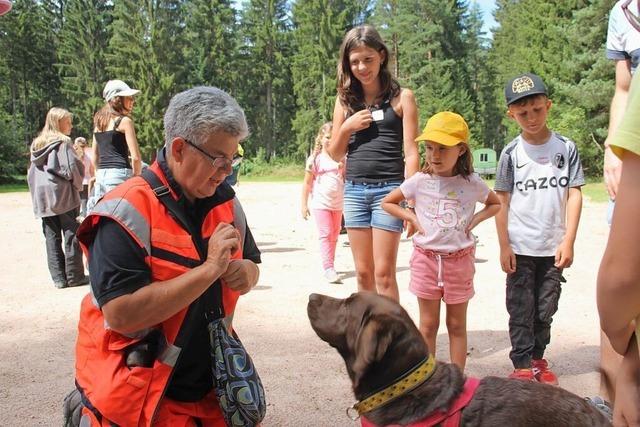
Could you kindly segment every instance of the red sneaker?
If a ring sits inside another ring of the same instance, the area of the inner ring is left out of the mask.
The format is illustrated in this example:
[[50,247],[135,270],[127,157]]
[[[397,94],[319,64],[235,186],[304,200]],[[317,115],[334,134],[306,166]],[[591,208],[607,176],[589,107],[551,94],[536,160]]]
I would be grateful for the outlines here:
[[548,368],[548,362],[544,359],[532,360],[532,369],[536,380],[541,383],[545,384],[554,385],[558,386],[558,379],[555,373]]
[[528,381],[535,381],[534,371],[530,368],[525,368],[523,369],[514,369],[514,371],[507,377],[510,379],[514,379]]

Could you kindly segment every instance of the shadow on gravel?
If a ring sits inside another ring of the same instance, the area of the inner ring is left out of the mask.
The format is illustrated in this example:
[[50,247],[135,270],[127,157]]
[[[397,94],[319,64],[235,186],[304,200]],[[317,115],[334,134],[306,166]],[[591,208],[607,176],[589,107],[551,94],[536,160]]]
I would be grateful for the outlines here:
[[[468,357],[474,359],[481,359],[492,355],[503,350],[512,348],[507,330],[472,330],[467,332],[468,347]],[[448,335],[444,332],[443,334],[439,334],[438,339],[442,339],[446,342],[448,348]]]
[[280,248],[273,248],[261,249],[261,253],[278,253],[289,252],[302,251],[305,249],[303,248],[299,248],[284,247]]
[[[352,270],[348,271],[338,272],[342,280],[352,278],[356,276],[355,270]],[[398,267],[396,270],[397,273],[409,270],[409,267]]]

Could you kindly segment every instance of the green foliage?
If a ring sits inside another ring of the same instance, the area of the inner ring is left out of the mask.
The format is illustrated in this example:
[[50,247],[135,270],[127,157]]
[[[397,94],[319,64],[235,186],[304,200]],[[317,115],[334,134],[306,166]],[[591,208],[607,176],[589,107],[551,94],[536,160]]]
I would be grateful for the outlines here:
[[188,86],[207,85],[213,85],[229,92],[236,92],[239,74],[229,70],[236,70],[237,57],[235,48],[236,40],[234,35],[237,31],[236,14],[229,0],[195,0],[188,2],[185,6],[185,34],[184,57],[186,68],[191,71],[187,73],[186,82]]
[[0,104],[3,111],[9,114],[16,123],[11,127],[13,143],[29,144],[43,125],[46,112],[55,104],[60,104],[58,76],[54,65],[56,58],[56,50],[55,35],[49,14],[34,0],[16,0],[11,12],[0,19],[0,62],[2,62],[0,80],[5,88]]
[[250,0],[244,2],[242,10],[241,31],[243,42],[241,64],[244,78],[252,84],[243,86],[241,95],[242,105],[247,111],[252,134],[246,143],[246,148],[253,153],[260,147],[264,148],[268,159],[275,158],[279,153],[285,154],[291,150],[291,142],[293,138],[291,131],[291,122],[295,108],[295,102],[293,98],[291,73],[288,60],[292,53],[288,4],[283,0]]
[[93,128],[92,115],[101,107],[104,102],[101,95],[105,83],[109,78],[106,72],[106,51],[110,37],[109,26],[111,19],[111,8],[106,0],[68,0],[64,9],[64,25],[60,31],[58,51],[58,66],[61,82],[61,93],[67,99],[66,107],[75,114],[74,126],[76,133],[86,137],[92,134]]
[[133,113],[138,141],[144,159],[149,160],[163,143],[162,130],[163,113],[174,91],[174,82],[181,66],[182,58],[179,52],[181,36],[179,30],[180,10],[178,2],[163,0],[139,2],[135,0],[120,0],[115,3],[112,22],[110,28],[113,35],[110,39],[107,68],[110,79],[121,79],[141,91],[136,98],[136,106]]
[[[539,2],[534,0],[511,1],[499,0],[496,15],[500,28],[494,33],[494,41],[490,54],[490,60],[495,66],[498,80],[504,84],[510,77],[522,72],[530,71],[540,75],[548,86],[553,104],[548,123],[550,128],[575,141],[578,147],[586,173],[592,176],[600,175],[603,154],[602,147],[607,132],[609,104],[614,88],[613,80],[614,65],[605,58],[604,51],[607,30],[608,14],[615,1],[608,0]],[[504,118],[503,125],[506,131],[499,148],[518,133],[517,127]],[[497,87],[496,98],[503,102],[502,87]]]
[[172,94],[194,85],[215,85],[230,92],[245,109],[252,135],[243,143],[247,156],[242,168],[246,174],[264,176],[282,170],[285,175],[294,175],[309,151],[320,124],[331,119],[336,93],[336,67],[340,42],[348,28],[368,22],[377,26],[391,52],[390,67],[403,86],[413,90],[418,101],[421,128],[429,116],[444,109],[461,113],[470,124],[473,147],[487,146],[499,150],[520,131],[505,115],[503,88],[508,78],[527,70],[541,75],[549,87],[554,104],[549,119],[550,127],[577,142],[587,174],[600,176],[603,142],[606,137],[609,105],[613,90],[614,66],[603,56],[609,11],[616,0],[497,0],[496,18],[498,25],[492,39],[482,32],[482,16],[476,1],[458,0],[245,0],[239,9],[235,0],[15,0],[13,10],[0,19],[0,162],[0,179],[25,171],[27,146],[42,126],[46,112],[52,106],[63,106],[75,113],[75,133],[90,136],[93,113],[104,104],[100,93],[107,79],[121,79],[142,91],[136,99],[133,117],[144,159],[149,161],[162,143],[162,116]]

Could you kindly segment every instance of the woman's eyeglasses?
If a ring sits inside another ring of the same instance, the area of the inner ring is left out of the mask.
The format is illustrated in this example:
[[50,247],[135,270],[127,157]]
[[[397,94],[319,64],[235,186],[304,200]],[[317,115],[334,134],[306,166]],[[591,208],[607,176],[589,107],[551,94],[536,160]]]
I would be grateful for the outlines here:
[[221,169],[228,173],[231,173],[232,169],[240,164],[242,160],[242,156],[235,155],[233,159],[229,159],[225,156],[213,156],[202,149],[192,142],[184,138],[182,139],[190,146],[195,149],[208,159],[211,163],[213,167],[217,169]]

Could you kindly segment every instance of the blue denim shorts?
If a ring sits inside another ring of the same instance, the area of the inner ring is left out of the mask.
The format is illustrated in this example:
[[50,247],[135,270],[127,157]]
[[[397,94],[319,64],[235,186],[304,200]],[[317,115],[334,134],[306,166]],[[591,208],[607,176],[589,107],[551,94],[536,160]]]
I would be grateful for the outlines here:
[[381,208],[381,202],[383,198],[393,190],[399,187],[401,181],[395,181],[375,183],[359,183],[351,181],[346,181],[344,189],[344,215],[346,228],[376,228],[394,232],[402,232],[403,228],[403,221],[389,214]]

